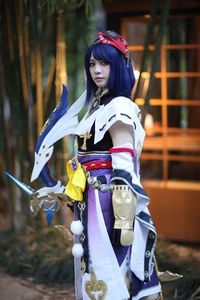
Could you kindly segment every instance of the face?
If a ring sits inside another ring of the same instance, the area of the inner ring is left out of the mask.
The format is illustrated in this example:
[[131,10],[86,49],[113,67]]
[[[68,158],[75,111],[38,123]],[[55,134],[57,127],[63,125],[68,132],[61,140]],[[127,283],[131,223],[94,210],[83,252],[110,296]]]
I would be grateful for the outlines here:
[[110,75],[110,64],[108,61],[100,60],[96,60],[92,54],[91,53],[89,69],[90,73],[90,74],[93,80],[97,87],[102,89],[103,90],[107,88],[108,88],[108,86]]

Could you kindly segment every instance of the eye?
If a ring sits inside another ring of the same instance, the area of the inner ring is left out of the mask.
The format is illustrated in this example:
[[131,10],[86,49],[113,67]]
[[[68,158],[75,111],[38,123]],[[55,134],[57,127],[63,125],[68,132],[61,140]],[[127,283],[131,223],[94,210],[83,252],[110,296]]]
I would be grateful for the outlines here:
[[89,62],[89,67],[92,67],[96,64],[92,61]]
[[111,64],[107,61],[104,60],[100,63],[103,65],[108,65]]

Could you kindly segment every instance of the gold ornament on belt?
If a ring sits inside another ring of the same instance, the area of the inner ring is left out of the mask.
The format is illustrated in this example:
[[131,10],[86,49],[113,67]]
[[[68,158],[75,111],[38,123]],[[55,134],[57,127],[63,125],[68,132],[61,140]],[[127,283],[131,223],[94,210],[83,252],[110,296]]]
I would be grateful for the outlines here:
[[[90,281],[86,281],[85,284],[85,289],[87,294],[90,299],[95,300],[103,300],[105,297],[107,293],[107,288],[108,290],[107,284],[102,280],[97,280],[95,273],[92,267],[91,268],[91,277]],[[98,298],[96,298],[96,293],[98,296]]]

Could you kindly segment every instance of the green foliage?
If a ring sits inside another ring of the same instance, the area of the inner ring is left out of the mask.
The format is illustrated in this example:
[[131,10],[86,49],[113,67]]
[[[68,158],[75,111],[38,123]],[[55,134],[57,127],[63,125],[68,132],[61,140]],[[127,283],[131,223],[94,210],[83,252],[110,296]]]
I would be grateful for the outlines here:
[[71,244],[67,242],[59,232],[53,229],[45,228],[35,229],[31,227],[27,227],[25,231],[20,232],[17,234],[13,232],[5,233],[0,233],[0,265],[4,266],[9,274],[25,278],[29,277],[33,277],[35,282],[40,283],[72,283],[74,277],[73,262],[71,251]]
[[55,13],[53,12],[58,11],[66,8],[66,6],[70,7],[71,8],[79,8],[83,6],[85,7],[85,11],[86,15],[88,15],[92,13],[95,4],[103,2],[100,0],[41,0],[41,4],[47,7],[50,14]]
[[68,79],[69,93],[69,99],[72,104],[82,93],[85,90],[86,86],[84,78],[84,58],[86,51],[88,47],[94,39],[94,28],[93,23],[94,25],[93,15],[85,17],[84,7],[82,7],[78,9],[71,9],[67,19],[66,28],[69,28],[66,32],[65,38],[67,47],[67,71],[69,75]]

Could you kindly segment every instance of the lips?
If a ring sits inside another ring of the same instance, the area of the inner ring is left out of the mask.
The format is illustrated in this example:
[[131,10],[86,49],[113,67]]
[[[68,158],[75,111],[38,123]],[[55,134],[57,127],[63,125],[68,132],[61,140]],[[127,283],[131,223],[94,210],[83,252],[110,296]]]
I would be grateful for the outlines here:
[[96,76],[95,81],[100,81],[104,79],[101,77],[97,77]]

